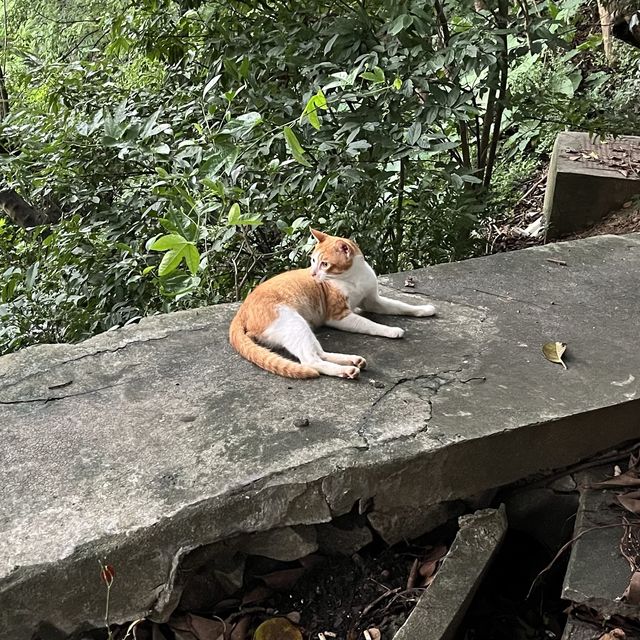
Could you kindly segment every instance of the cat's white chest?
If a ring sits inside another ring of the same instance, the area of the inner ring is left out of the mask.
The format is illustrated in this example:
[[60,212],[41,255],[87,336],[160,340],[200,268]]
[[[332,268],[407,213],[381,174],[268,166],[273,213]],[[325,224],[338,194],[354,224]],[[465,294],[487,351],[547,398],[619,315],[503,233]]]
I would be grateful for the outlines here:
[[362,256],[355,256],[352,267],[343,276],[343,277],[332,279],[332,285],[339,289],[348,300],[350,309],[354,309],[360,305],[362,300],[372,295],[377,289],[377,279],[375,273],[371,267]]

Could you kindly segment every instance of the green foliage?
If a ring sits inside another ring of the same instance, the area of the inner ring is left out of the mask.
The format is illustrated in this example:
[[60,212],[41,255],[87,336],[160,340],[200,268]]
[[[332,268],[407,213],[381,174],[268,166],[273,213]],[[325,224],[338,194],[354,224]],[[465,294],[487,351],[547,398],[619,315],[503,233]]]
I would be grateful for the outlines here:
[[[295,13],[279,2],[260,3],[152,0],[126,5],[110,0],[110,7],[40,0],[39,9],[66,21],[82,18],[63,39],[32,19],[23,30],[15,25],[28,13],[26,0],[14,0],[10,30],[15,36],[6,73],[12,111],[0,125],[0,139],[15,143],[0,159],[6,183],[49,214],[52,224],[32,232],[0,225],[0,320],[0,353],[36,342],[77,340],[151,313],[239,298],[260,279],[306,261],[310,225],[355,237],[380,273],[474,255],[480,248],[476,231],[491,208],[512,200],[520,163],[536,149],[547,151],[556,131],[566,125],[604,130],[611,125],[604,102],[617,103],[628,130],[637,120],[631,91],[610,88],[611,73],[595,65],[597,43],[592,37],[573,44],[583,4],[576,0],[533,4],[497,0],[478,12],[470,0],[450,0],[432,4],[309,0],[297,1]],[[638,68],[629,63],[629,74],[638,81]]]

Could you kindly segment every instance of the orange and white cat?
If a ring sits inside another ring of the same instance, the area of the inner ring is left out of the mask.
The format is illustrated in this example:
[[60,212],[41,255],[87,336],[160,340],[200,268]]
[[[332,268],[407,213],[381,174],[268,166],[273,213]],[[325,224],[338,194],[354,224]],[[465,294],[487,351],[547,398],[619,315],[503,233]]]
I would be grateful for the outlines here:
[[[262,283],[247,296],[231,323],[229,334],[231,344],[243,357],[266,370],[290,378],[315,378],[321,374],[355,379],[367,364],[362,356],[325,352],[311,329],[324,325],[346,331],[391,338],[402,338],[404,329],[380,324],[358,314],[356,309],[382,314],[392,314],[416,316],[433,316],[436,309],[431,305],[413,305],[380,296],[378,292],[376,274],[367,262],[356,243],[348,239],[331,236],[312,229],[312,233],[317,242],[311,257],[311,267],[282,273]],[[292,361],[265,347],[284,348],[300,361]]]

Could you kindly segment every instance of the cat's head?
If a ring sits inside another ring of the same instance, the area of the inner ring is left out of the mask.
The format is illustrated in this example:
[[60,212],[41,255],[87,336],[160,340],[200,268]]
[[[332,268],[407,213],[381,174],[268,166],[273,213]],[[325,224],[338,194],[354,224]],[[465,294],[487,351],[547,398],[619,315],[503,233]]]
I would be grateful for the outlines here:
[[356,243],[348,239],[329,235],[311,228],[312,234],[317,242],[311,257],[311,274],[318,280],[340,277],[352,268],[355,257],[363,255]]

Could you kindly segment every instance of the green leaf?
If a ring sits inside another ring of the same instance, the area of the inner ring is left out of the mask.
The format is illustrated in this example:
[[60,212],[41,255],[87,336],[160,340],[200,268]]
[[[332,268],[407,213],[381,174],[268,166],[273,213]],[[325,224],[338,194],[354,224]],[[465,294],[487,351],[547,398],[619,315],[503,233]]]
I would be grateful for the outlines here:
[[159,266],[158,272],[161,277],[168,275],[174,271],[180,264],[184,256],[184,251],[181,249],[171,249],[164,254]]
[[316,108],[321,109],[328,110],[328,104],[325,95],[322,90],[323,89],[318,89],[314,97],[315,101]]
[[566,76],[557,75],[551,80],[550,87],[553,92],[564,95],[570,98],[572,98],[574,94],[574,85],[571,78]]
[[160,263],[158,270],[159,277],[163,277],[173,272],[180,264],[184,258],[190,271],[193,275],[197,271],[199,263],[199,253],[194,243],[189,241],[179,234],[167,234],[157,239],[150,245],[149,249],[159,251],[166,251]]
[[402,86],[402,82],[401,78],[397,77],[394,80],[393,85],[392,85],[395,90],[398,91],[400,90]]
[[324,48],[324,55],[328,54],[331,50],[340,34],[336,33],[327,43]]
[[243,225],[258,226],[263,223],[262,217],[258,215],[251,216],[241,215],[241,211],[238,203],[234,203],[231,207],[229,211],[227,224],[230,226],[237,225]]
[[370,81],[376,84],[385,82],[385,78],[384,71],[380,67],[376,66],[370,71],[366,71],[359,75],[364,79]]
[[170,297],[174,297],[177,299],[184,296],[192,291],[200,284],[201,280],[199,277],[190,275],[183,272],[174,272],[171,275],[160,280],[161,291],[163,295]]
[[164,251],[178,247],[180,247],[187,243],[186,239],[180,235],[176,234],[167,234],[157,239],[149,248],[150,250],[159,251]]
[[198,249],[192,244],[187,244],[185,252],[185,260],[188,268],[191,274],[194,275],[196,274],[198,270],[200,257]]
[[285,125],[283,129],[284,131],[285,140],[290,151],[296,161],[305,166],[309,167],[313,166],[304,157],[305,152],[292,129],[288,126]]
[[203,89],[202,99],[205,99],[207,95],[217,84],[222,76],[222,74],[217,74],[212,77],[207,83]]
[[225,194],[224,185],[220,181],[216,180],[212,180],[206,177],[201,180],[203,185],[207,187],[210,191],[221,198],[223,198]]
[[35,261],[32,265],[30,265],[26,272],[25,283],[25,287],[27,291],[31,291],[33,287],[34,283],[37,278],[39,269],[39,261]]
[[235,225],[240,224],[241,216],[240,207],[238,203],[234,203],[230,208],[228,216],[228,225]]
[[153,130],[156,124],[158,116],[159,116],[163,108],[159,108],[148,118],[143,127],[140,133],[140,138],[144,140],[152,135],[153,135]]
[[414,122],[408,129],[406,135],[407,142],[409,145],[413,145],[417,142],[421,135],[422,131],[422,126],[420,122]]
[[388,33],[392,35],[396,35],[408,27],[413,23],[413,17],[407,14],[402,14],[395,19],[388,27]]
[[318,116],[318,109],[328,109],[326,98],[321,88],[317,93],[309,99],[304,109],[300,119],[301,122],[305,116],[312,126],[318,131],[322,125]]
[[239,72],[241,77],[244,79],[248,78],[250,67],[250,62],[248,57],[244,56],[239,68]]
[[262,115],[258,112],[252,111],[241,115],[237,117],[237,120],[242,123],[244,127],[251,128],[256,126],[262,122]]
[[462,188],[464,184],[463,178],[457,174],[453,173],[450,176],[451,181],[453,185],[457,188]]

